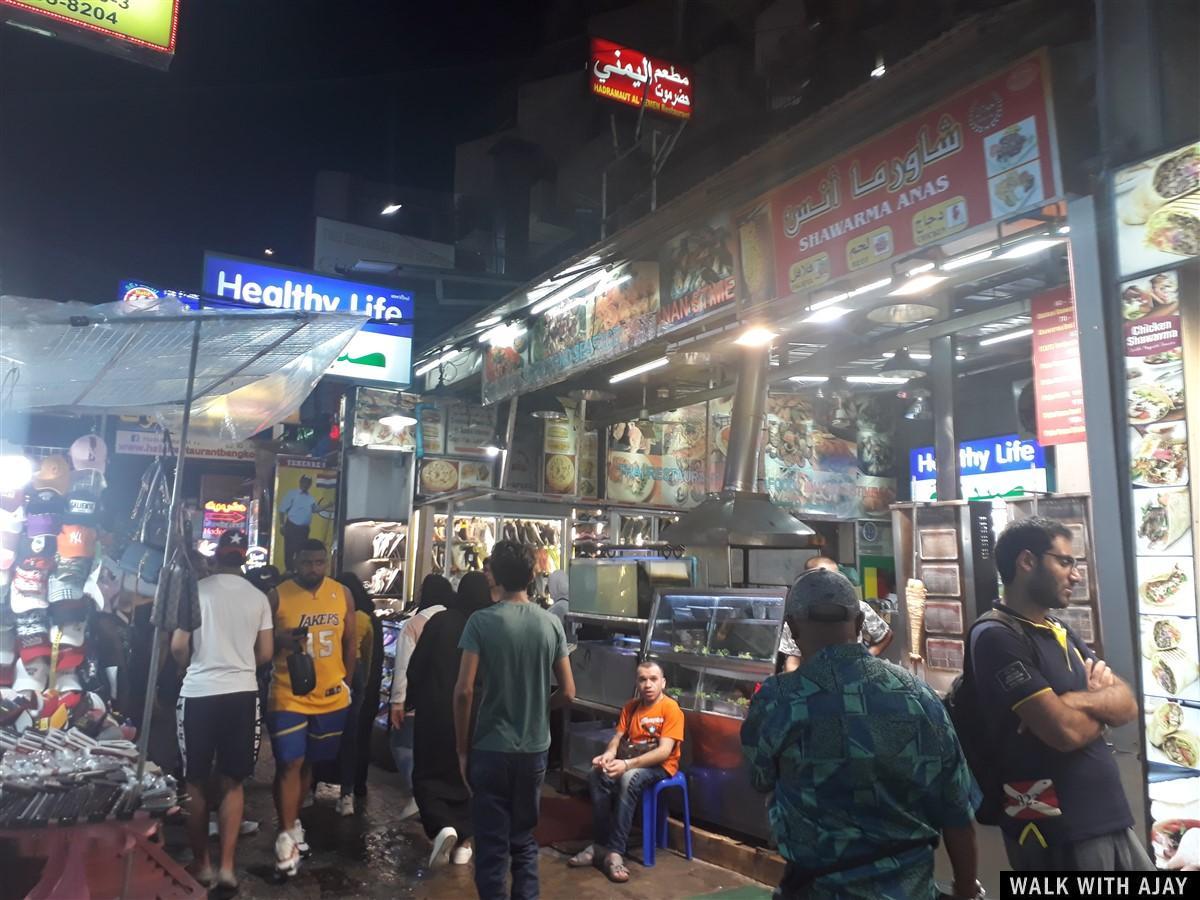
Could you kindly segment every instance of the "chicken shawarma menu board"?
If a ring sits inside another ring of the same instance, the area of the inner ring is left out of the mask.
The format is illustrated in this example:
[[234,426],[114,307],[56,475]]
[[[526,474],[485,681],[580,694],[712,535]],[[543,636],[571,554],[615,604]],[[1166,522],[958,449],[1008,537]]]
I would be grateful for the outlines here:
[[1200,769],[1200,709],[1169,699],[1146,698],[1145,713],[1147,759],[1150,764],[1196,770]]
[[1119,271],[1123,275],[1169,266],[1186,258],[1200,256],[1200,144],[1190,144],[1117,171],[1114,180],[1116,231]]

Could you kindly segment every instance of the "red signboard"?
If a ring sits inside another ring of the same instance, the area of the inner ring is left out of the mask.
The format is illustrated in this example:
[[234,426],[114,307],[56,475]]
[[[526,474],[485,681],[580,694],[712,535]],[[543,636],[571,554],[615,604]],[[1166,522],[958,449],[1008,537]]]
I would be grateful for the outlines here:
[[960,93],[908,121],[772,191],[740,212],[735,221],[748,300],[752,303],[808,291],[853,272],[936,243],[972,227],[1040,206],[1060,193],[1049,109],[1048,63],[1040,53]]
[[591,93],[634,108],[644,106],[649,110],[684,119],[690,119],[693,102],[693,90],[690,72],[632,49],[601,38],[592,38],[589,77]]
[[1045,446],[1086,441],[1078,335],[1073,297],[1068,285],[1034,296],[1031,301],[1033,361],[1038,440]]

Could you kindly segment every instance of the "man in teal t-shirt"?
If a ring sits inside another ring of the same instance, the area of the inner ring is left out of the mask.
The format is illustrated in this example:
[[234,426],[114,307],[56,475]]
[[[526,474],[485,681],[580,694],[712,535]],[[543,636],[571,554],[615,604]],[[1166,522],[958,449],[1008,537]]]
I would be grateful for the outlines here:
[[[496,604],[469,617],[458,647],[463,651],[456,685],[454,712],[457,748],[462,775],[472,791],[471,807],[475,837],[475,883],[480,898],[511,896],[515,900],[538,897],[538,848],[532,832],[538,821],[540,796],[550,742],[549,715],[551,708],[569,705],[575,693],[564,632],[560,620],[530,602],[525,589],[533,579],[534,555],[530,547],[510,541],[497,542],[490,558],[492,574],[503,592]],[[482,687],[475,724],[471,729],[471,713],[477,676]],[[505,890],[505,874],[511,868],[511,894]],[[550,680],[552,670],[560,689],[552,695]]]

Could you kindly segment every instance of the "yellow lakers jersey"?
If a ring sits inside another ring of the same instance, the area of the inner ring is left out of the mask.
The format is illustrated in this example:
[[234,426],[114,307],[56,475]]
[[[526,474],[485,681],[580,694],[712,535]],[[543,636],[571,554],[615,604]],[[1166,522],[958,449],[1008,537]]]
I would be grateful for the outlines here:
[[277,634],[290,632],[301,627],[308,628],[307,651],[313,658],[316,675],[316,688],[302,697],[292,694],[287,662],[290,651],[281,649],[275,654],[270,703],[271,709],[313,714],[331,712],[347,706],[350,700],[342,649],[342,642],[347,606],[345,588],[335,580],[325,578],[312,593],[291,580],[281,583],[276,589],[279,602],[274,621]]

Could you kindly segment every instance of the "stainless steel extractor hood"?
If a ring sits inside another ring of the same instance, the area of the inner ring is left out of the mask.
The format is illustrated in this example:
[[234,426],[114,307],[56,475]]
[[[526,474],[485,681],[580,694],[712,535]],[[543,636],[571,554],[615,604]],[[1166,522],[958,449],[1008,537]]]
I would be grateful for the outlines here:
[[715,547],[736,546],[787,549],[809,547],[814,531],[783,508],[771,502],[767,494],[755,491],[766,401],[769,348],[745,349],[733,402],[722,492],[710,495],[703,503],[666,529],[662,537],[670,543],[690,547]]

